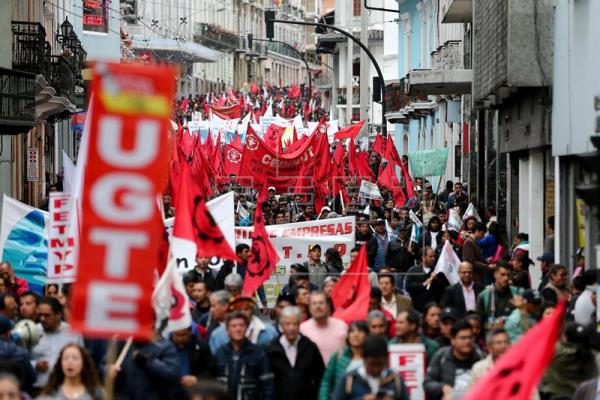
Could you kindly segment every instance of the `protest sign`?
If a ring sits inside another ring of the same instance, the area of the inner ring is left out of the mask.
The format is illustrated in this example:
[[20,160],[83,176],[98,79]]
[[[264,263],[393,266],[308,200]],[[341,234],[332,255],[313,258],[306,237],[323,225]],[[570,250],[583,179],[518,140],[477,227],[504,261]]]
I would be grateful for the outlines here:
[[462,222],[461,218],[458,213],[453,207],[449,211],[449,215],[447,224],[448,230],[452,230],[458,232],[460,232],[460,230],[462,226]]
[[448,152],[448,148],[439,148],[435,149],[418,151],[409,155],[409,160],[412,176],[426,177],[435,176],[440,176],[445,174]]
[[392,344],[388,346],[389,356],[389,367],[400,374],[408,390],[410,400],[425,400],[425,393],[423,388],[423,384],[425,377],[426,355],[424,344]]
[[451,284],[457,284],[460,280],[458,273],[459,266],[461,261],[454,251],[450,242],[451,241],[446,241],[443,247],[440,255],[435,267],[434,273],[443,273],[450,283]]
[[70,194],[61,192],[53,192],[49,194],[49,222],[48,241],[49,245],[48,254],[47,283],[54,283],[59,284],[75,282],[76,278],[76,254],[74,250],[75,246],[75,238],[69,235],[69,229],[68,229],[70,210]]
[[120,334],[147,341],[153,337],[154,318],[151,303],[153,275],[150,271],[159,264],[163,228],[162,217],[155,203],[168,176],[168,155],[162,149],[168,148],[168,136],[164,133],[169,130],[175,71],[173,67],[127,64],[97,64],[93,72],[92,91],[96,97],[91,109],[87,165],[84,172],[81,223],[81,234],[79,238],[78,281],[73,290],[70,322],[74,329],[91,336],[112,337]]
[[4,194],[3,196],[2,219],[0,230],[0,260],[10,262],[17,276],[28,281],[30,288],[42,294],[46,278],[48,245],[47,234],[47,228],[49,221],[48,213],[20,202]]
[[382,196],[381,195],[377,183],[372,183],[368,181],[363,179],[360,186],[359,193],[359,197],[367,199],[382,200]]

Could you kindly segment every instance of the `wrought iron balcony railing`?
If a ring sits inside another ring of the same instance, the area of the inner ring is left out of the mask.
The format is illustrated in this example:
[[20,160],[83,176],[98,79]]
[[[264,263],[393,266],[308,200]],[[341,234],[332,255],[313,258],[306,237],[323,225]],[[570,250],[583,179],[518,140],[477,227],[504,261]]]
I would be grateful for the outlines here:
[[219,50],[231,50],[239,47],[240,43],[240,39],[239,36],[232,32],[226,30],[218,25],[203,23],[197,23],[195,26],[194,41],[209,47]]
[[16,21],[12,21],[12,47],[13,69],[30,73],[43,75],[44,77],[48,77],[50,73],[50,47],[49,43],[45,41],[45,28],[39,23]]
[[268,42],[268,50],[282,55],[294,58],[299,60],[303,60],[302,59],[299,54],[295,51],[289,48],[289,46],[281,43],[275,42]]
[[10,69],[0,68],[0,124],[4,126],[2,133],[20,133],[28,130],[35,123],[35,75]]
[[51,74],[50,79],[51,85],[55,88],[57,96],[64,97],[74,103],[75,85],[75,81],[77,73],[70,62],[65,57],[52,55],[51,58]]

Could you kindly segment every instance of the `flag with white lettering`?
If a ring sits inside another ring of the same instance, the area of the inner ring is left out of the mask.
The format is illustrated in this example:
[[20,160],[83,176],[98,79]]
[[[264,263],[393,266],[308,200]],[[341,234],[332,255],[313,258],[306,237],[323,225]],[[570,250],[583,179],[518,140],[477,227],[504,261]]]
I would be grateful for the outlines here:
[[151,303],[153,276],[151,272],[159,264],[163,227],[163,221],[155,201],[168,178],[168,154],[162,150],[168,147],[169,118],[172,112],[175,69],[168,66],[153,66],[133,64],[110,64],[98,63],[93,71],[92,91],[96,97],[91,111],[87,165],[84,172],[81,223],[78,263],[78,281],[73,290],[71,322],[73,328],[89,336],[111,337],[115,335],[132,336],[136,339],[147,340],[153,337],[154,318]]
[[49,194],[49,211],[48,256],[47,283],[54,283],[58,284],[75,282],[76,278],[75,257],[75,238],[69,235],[70,194],[61,192],[53,192]]

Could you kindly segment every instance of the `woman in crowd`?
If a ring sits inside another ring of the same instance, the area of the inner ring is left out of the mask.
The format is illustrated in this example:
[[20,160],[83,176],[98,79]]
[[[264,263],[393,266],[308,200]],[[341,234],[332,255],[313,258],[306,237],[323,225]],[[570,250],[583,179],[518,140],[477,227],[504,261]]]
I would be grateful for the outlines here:
[[50,375],[47,383],[41,392],[41,399],[76,400],[99,400],[105,397],[100,385],[99,379],[92,359],[88,351],[79,345],[69,344],[62,349],[58,359]]
[[347,339],[347,343],[344,349],[335,353],[331,358],[324,373],[320,387],[318,400],[329,400],[333,391],[337,384],[346,373],[362,366],[363,361],[362,352],[363,345],[369,333],[368,324],[364,321],[355,321],[350,324]]
[[427,337],[431,339],[437,339],[440,335],[440,331],[441,327],[440,322],[441,308],[436,302],[431,302],[425,305],[423,316],[423,334]]
[[533,264],[533,263],[529,257],[527,252],[517,255],[512,261],[513,272],[512,281],[512,285],[524,289],[530,289],[531,285],[529,273],[529,266]]
[[325,263],[327,266],[328,271],[333,272],[341,273],[343,270],[343,264],[341,256],[338,250],[334,248],[328,248],[325,252]]

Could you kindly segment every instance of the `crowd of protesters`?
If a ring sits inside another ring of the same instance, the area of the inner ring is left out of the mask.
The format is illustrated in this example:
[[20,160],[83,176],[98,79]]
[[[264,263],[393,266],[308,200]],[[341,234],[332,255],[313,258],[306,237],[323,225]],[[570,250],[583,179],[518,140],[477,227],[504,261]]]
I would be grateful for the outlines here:
[[[597,278],[594,271],[587,271],[581,255],[575,267],[555,263],[552,218],[548,219],[548,233],[543,254],[530,254],[527,233],[519,233],[509,242],[493,209],[477,209],[466,185],[448,180],[444,188],[436,188],[424,178],[414,177],[413,193],[407,193],[405,204],[396,204],[390,189],[380,185],[381,201],[361,199],[355,184],[346,186],[350,200],[343,206],[335,199],[318,211],[309,195],[291,195],[269,188],[267,201],[258,202],[255,190],[238,185],[234,177],[214,190],[220,193],[234,191],[237,212],[242,207],[250,216],[260,206],[269,225],[353,215],[356,219],[356,247],[350,252],[353,260],[366,245],[371,290],[368,314],[348,324],[334,317],[332,292],[347,267],[336,249],[313,244],[307,248],[308,257],[291,266],[289,283],[278,289],[276,300],[270,308],[264,289],[249,297],[242,292],[251,247],[240,243],[235,250],[239,259],[216,270],[210,268],[209,259],[198,257],[196,267],[182,277],[190,300],[193,323],[187,328],[156,336],[151,342],[134,342],[118,366],[105,357],[112,342],[83,337],[69,329],[69,286],[47,285],[43,294],[29,290],[27,281],[17,276],[8,261],[0,264],[0,398],[103,399],[111,388],[101,382],[114,380],[114,399],[263,399],[336,399],[410,399],[409,389],[399,373],[388,367],[389,345],[422,343],[426,352],[426,373],[422,387],[429,400],[460,398],[491,368],[495,361],[539,321],[551,314],[561,299],[569,302],[565,325],[553,359],[532,397],[551,400],[596,398],[597,378],[595,319]],[[452,284],[434,269],[447,242],[461,260],[458,271],[460,282]],[[18,341],[10,333],[19,320],[34,320],[40,339],[33,347]],[[202,109],[203,97],[181,100],[177,109],[183,113]],[[368,156],[375,176],[380,169],[381,158],[374,151]],[[533,257],[542,263],[539,283],[532,280]],[[454,210],[461,220],[460,228],[450,228],[450,210]],[[176,212],[167,195],[164,200],[166,214]],[[126,343],[116,343],[117,355]],[[249,99],[256,105],[256,94]]]

